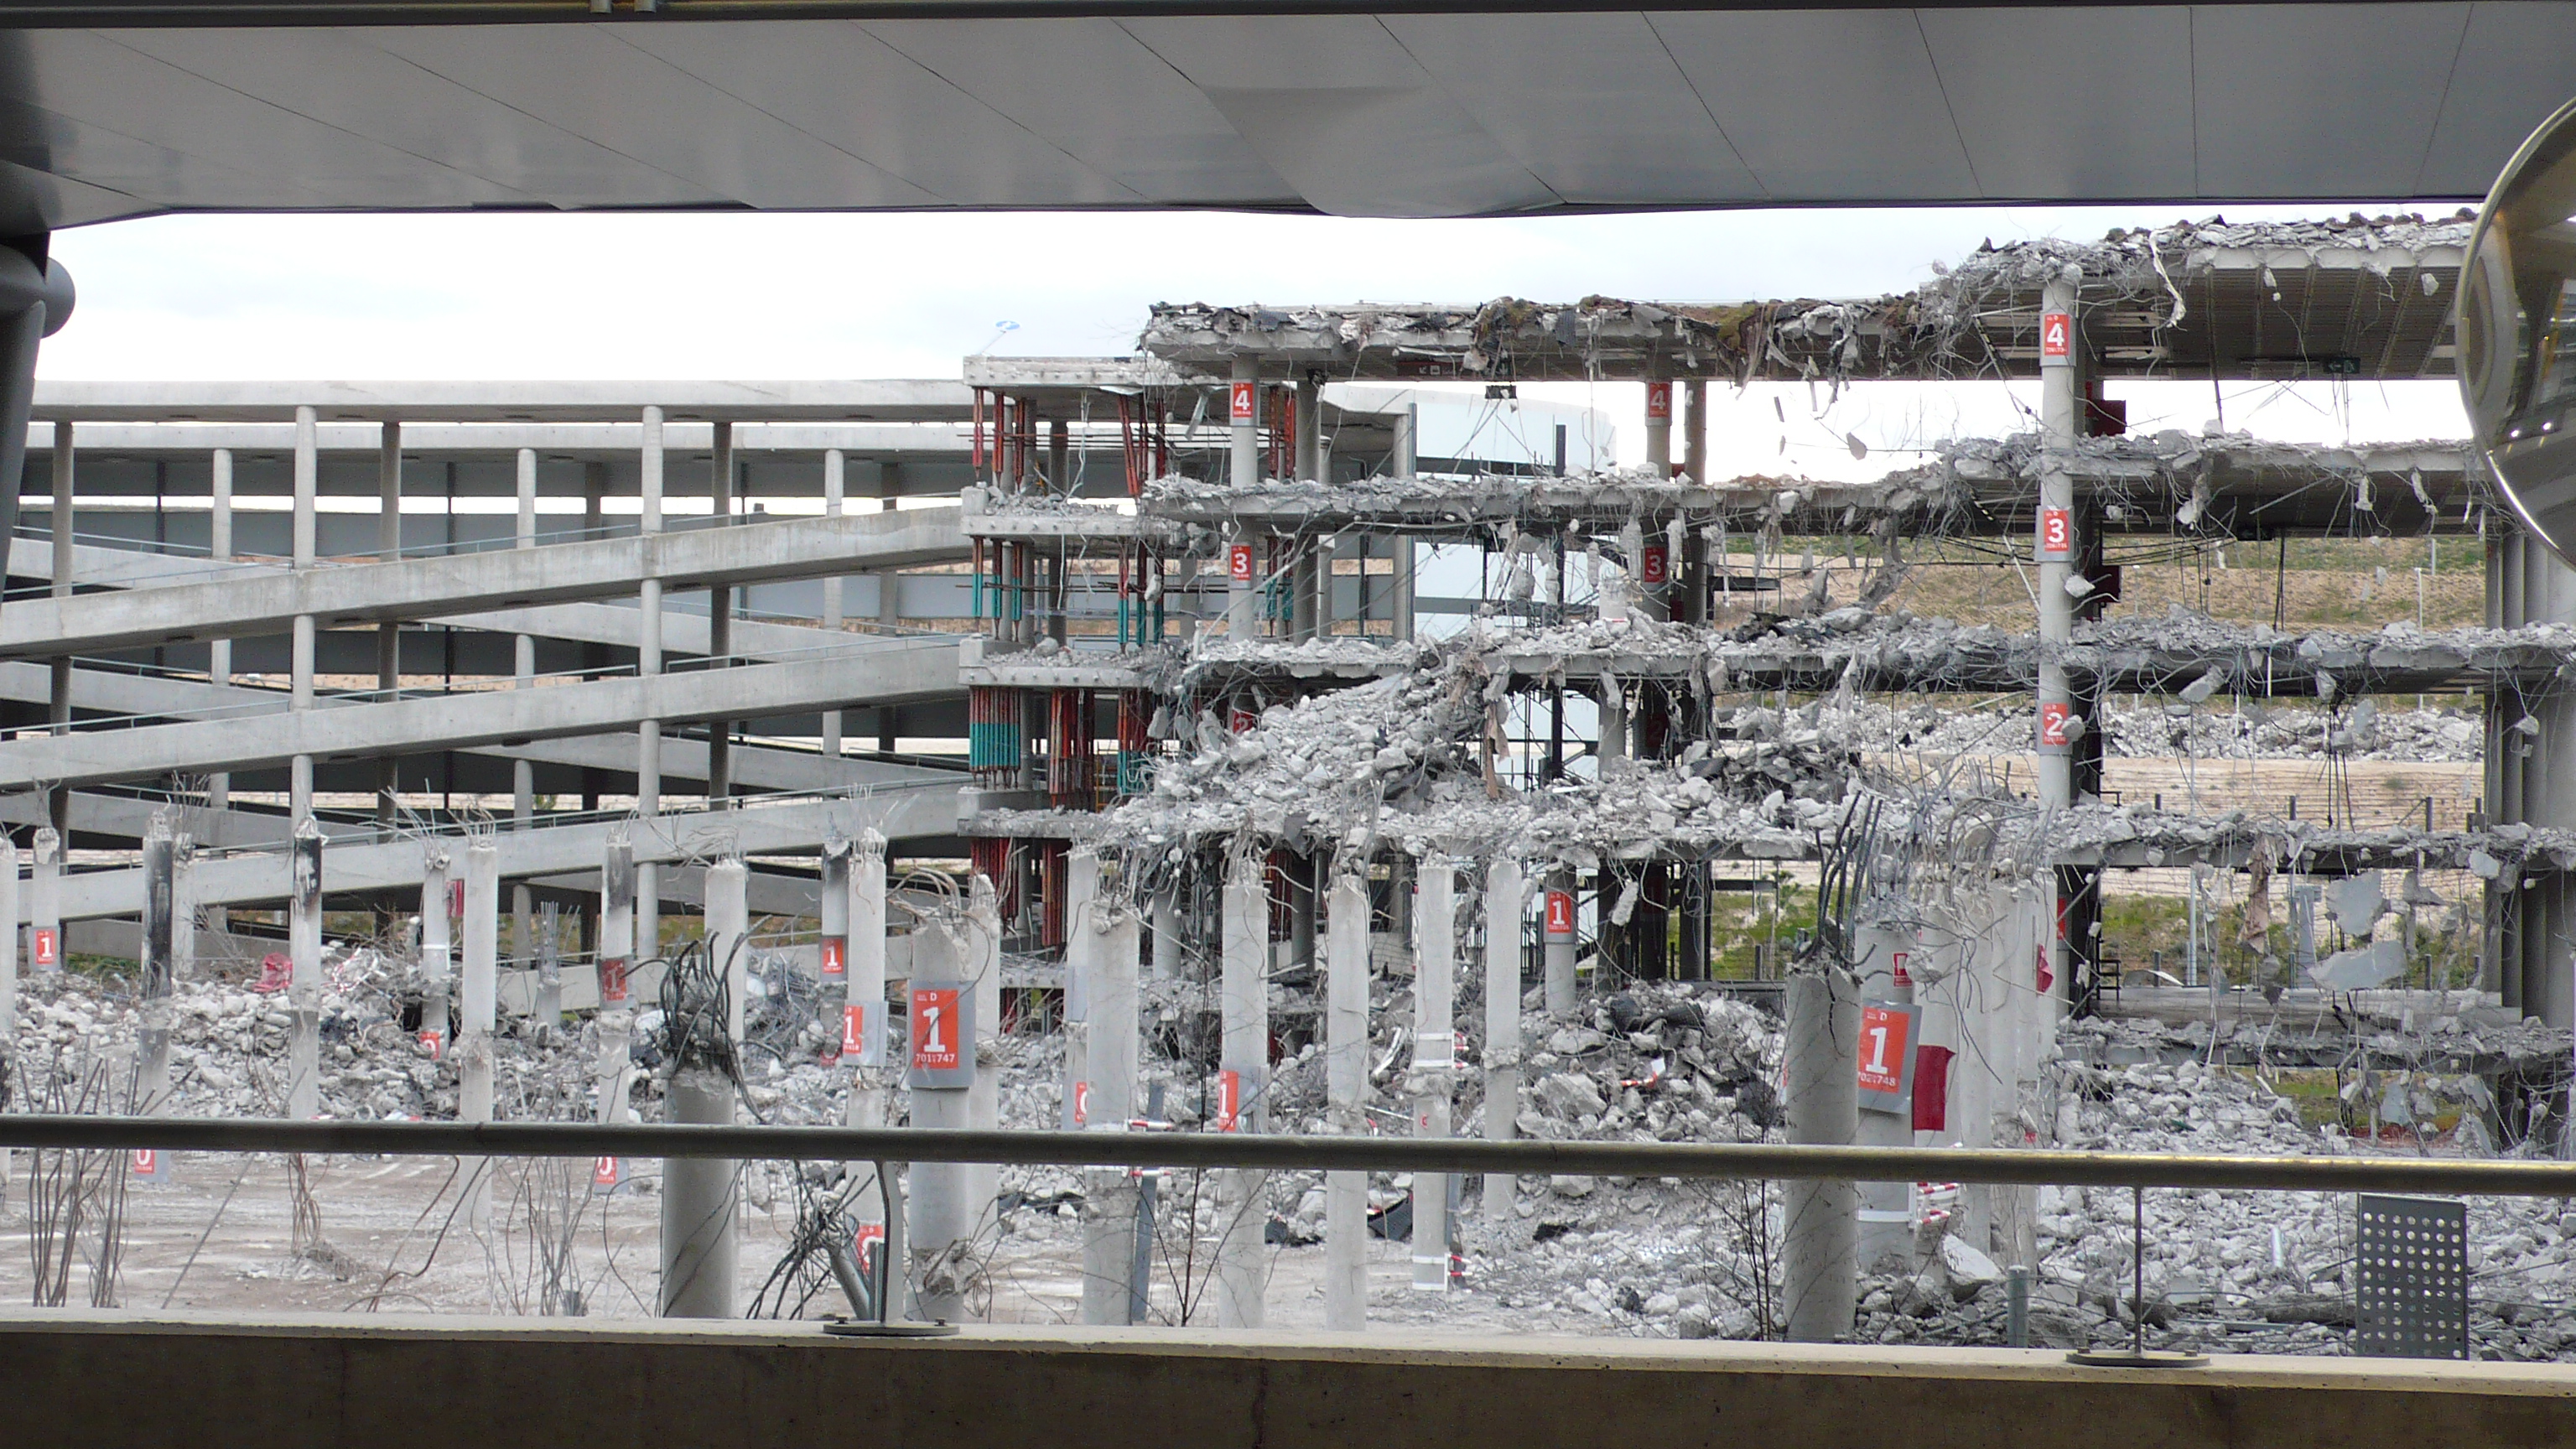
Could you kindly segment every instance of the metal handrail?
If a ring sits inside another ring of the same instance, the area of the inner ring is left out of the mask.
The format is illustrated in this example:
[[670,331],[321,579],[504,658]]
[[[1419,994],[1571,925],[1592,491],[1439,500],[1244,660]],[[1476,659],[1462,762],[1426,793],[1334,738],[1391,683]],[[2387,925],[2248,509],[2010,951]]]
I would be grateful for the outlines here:
[[1931,1181],[2034,1185],[2576,1197],[2576,1162],[2073,1152],[2069,1151],[1338,1137],[1227,1133],[1040,1132],[822,1127],[543,1123],[300,1122],[277,1119],[162,1118],[0,1114],[0,1147],[336,1154],[886,1161],[1336,1171],[1555,1174],[1748,1180]]

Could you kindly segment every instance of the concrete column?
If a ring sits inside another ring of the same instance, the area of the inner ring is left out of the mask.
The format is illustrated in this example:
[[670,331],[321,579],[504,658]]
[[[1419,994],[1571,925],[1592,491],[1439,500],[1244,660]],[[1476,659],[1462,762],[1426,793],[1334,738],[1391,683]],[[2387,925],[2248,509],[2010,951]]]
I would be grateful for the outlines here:
[[1543,897],[1543,941],[1544,1003],[1549,1014],[1562,1016],[1575,1010],[1577,997],[1577,946],[1576,877],[1571,867],[1557,866],[1547,872]]
[[[854,1029],[845,1026],[842,1066],[853,1072],[845,1102],[844,1125],[877,1128],[887,1124],[886,1104],[895,1076],[888,1058],[887,947],[887,841],[874,829],[864,831],[851,848],[846,876],[847,1004],[861,1012]],[[905,1218],[901,1185],[888,1163],[888,1180],[880,1186],[875,1162],[847,1164],[859,1180],[850,1198],[850,1216],[863,1232],[871,1225],[882,1236],[870,1257],[887,1266],[895,1313],[904,1312]],[[863,1261],[862,1267],[873,1272],[875,1264]],[[854,1038],[860,1050],[846,1049]]]
[[[824,512],[827,517],[839,517],[844,513],[846,493],[844,452],[833,448],[824,454]],[[822,627],[836,637],[844,628],[845,580],[836,574],[822,580]],[[839,759],[843,752],[843,711],[834,709],[823,712],[821,720],[821,749],[826,758]]]
[[[647,405],[642,412],[642,446],[639,461],[639,532],[647,537],[664,531],[664,420],[661,408]],[[648,859],[636,862],[635,933],[636,961],[650,960],[660,956],[658,864]],[[638,675],[646,678],[661,674],[663,666],[662,629],[663,582],[659,577],[649,576],[640,581]],[[660,814],[661,768],[660,729],[658,719],[638,722],[637,815],[649,823]]]
[[[710,478],[712,527],[729,527],[733,521],[735,470],[732,424],[719,420],[714,425]],[[730,798],[730,749],[735,721],[719,719],[708,722],[708,773],[706,791],[709,802]],[[719,668],[731,652],[731,630],[734,608],[734,589],[719,585],[708,590],[708,652]]]
[[[1485,895],[1485,955],[1484,1136],[1493,1143],[1514,1140],[1521,1103],[1521,954],[1524,884],[1520,862],[1507,856],[1495,859],[1487,869]],[[1516,1178],[1512,1173],[1490,1172],[1483,1178],[1482,1213],[1488,1229],[1499,1230],[1510,1222],[1514,1210]]]
[[1673,407],[1673,385],[1668,375],[1659,372],[1646,382],[1645,433],[1645,461],[1657,477],[1669,477],[1671,470],[1671,438]]
[[[1123,1133],[1137,1114],[1140,931],[1136,914],[1126,902],[1095,899],[1081,919],[1068,921],[1069,933],[1088,938],[1085,1023],[1087,1091],[1084,1104],[1084,1131]],[[1085,1324],[1124,1325],[1131,1321],[1135,1257],[1133,1249],[1138,1207],[1136,1179],[1123,1166],[1085,1170],[1082,1320]]]
[[[219,563],[231,561],[233,554],[233,455],[230,449],[214,449],[211,458],[210,513],[210,560]],[[232,684],[232,639],[226,636],[209,642],[209,682],[221,687]],[[229,771],[210,774],[204,802],[208,810],[219,812],[228,809]]]
[[[1369,1064],[1369,907],[1365,859],[1337,860],[1327,908],[1326,1065],[1329,1122],[1334,1135],[1359,1136],[1367,1133],[1364,1108]],[[1366,1329],[1367,1174],[1352,1170],[1326,1173],[1326,1328],[1339,1332]]]
[[[1856,1262],[1862,1270],[1877,1271],[1882,1262],[1892,1258],[1902,1263],[1901,1271],[1911,1271],[1910,1182],[1899,1180],[1858,1183]],[[1914,1004],[1915,992],[1907,965],[1920,953],[1915,932],[1897,923],[1873,923],[1856,929],[1854,942],[1860,999],[1865,1003]],[[1855,1141],[1864,1146],[1903,1148],[1915,1145],[1911,1114],[1857,1110]],[[1857,1050],[1863,1060],[1872,1043],[1860,1038]]]
[[[470,839],[465,851],[462,923],[461,1018],[458,1024],[459,1120],[468,1123],[492,1122],[494,1106],[494,1035],[497,1028],[498,927],[500,906],[497,845],[487,836]],[[467,1174],[471,1220],[480,1225],[488,1221],[490,1200],[488,1160],[471,1159]]]
[[[12,836],[0,829],[0,1070],[12,1083],[22,1080],[17,1048],[18,1015],[20,891],[18,851]],[[8,1151],[0,1148],[0,1201],[5,1201],[6,1174],[10,1164]]]
[[[730,1318],[736,1316],[736,1178],[740,1165],[730,1160],[666,1159],[662,1172],[660,1305],[663,1317]],[[722,971],[730,989],[726,1050],[737,1050],[741,1039],[740,944],[747,933],[746,868],[740,857],[727,857],[706,870],[706,947],[710,969]],[[667,1093],[671,1120],[681,1123],[731,1125],[737,1107],[734,1083],[720,1062],[692,1058],[676,1064]]]
[[37,974],[55,974],[64,970],[66,953],[59,907],[63,836],[53,826],[40,827],[34,834],[29,900],[29,961]]
[[[53,426],[53,507],[50,525],[53,559],[50,594],[58,599],[73,595],[76,539],[75,490],[76,449],[73,423],[58,420]],[[72,717],[72,658],[66,654],[50,660],[49,722],[56,734],[68,733]],[[58,786],[47,793],[49,816],[53,828],[68,840],[70,789]]]
[[319,1116],[319,1033],[322,939],[322,835],[309,817],[296,824],[290,851],[289,939],[291,971],[289,995],[293,1018],[288,1085],[288,1117],[302,1122]]
[[425,848],[419,920],[419,959],[424,992],[422,1034],[428,1041],[434,1058],[444,1059],[452,1052],[455,1040],[451,1009],[454,993],[454,967],[451,928],[451,857],[444,847],[432,841]]
[[[2044,653],[2071,643],[2075,604],[2066,587],[2081,549],[2075,533],[2079,523],[2071,464],[2073,447],[2081,431],[2082,392],[2075,327],[2077,292],[2074,281],[2061,276],[2042,284],[2043,327],[2051,317],[2064,318],[2065,345],[2055,357],[2043,346],[2041,377],[2041,432],[2043,447],[2035,539],[2039,632]],[[2064,665],[2051,662],[2038,666],[2037,698],[2042,720],[2036,771],[2041,810],[2062,811],[2072,806],[2072,749],[2068,743],[2049,744],[2047,722],[2052,710],[2070,717],[2076,706]],[[2062,998],[2070,991],[2068,949],[2052,929],[2043,940],[2055,994]],[[2049,908],[2052,921],[2061,907],[2054,900]]]
[[[315,408],[300,405],[295,411],[293,465],[292,566],[298,570],[309,570],[316,563],[318,530],[318,423]],[[311,615],[298,615],[292,625],[291,708],[305,710],[312,708],[316,644],[316,622]],[[300,822],[311,819],[313,763],[310,755],[296,755],[290,763],[290,819]]]
[[[1219,1130],[1259,1132],[1267,1125],[1265,1093],[1268,1037],[1268,905],[1262,860],[1257,854],[1243,854],[1230,861],[1224,883],[1221,914],[1221,1036],[1219,1096],[1215,1109]],[[1218,1218],[1217,1313],[1219,1328],[1260,1328],[1264,1323],[1266,1172],[1238,1168],[1218,1173]]]
[[1101,908],[1098,901],[1101,866],[1096,850],[1077,843],[1068,852],[1066,866],[1063,1020],[1064,1060],[1060,1096],[1059,1130],[1082,1130],[1088,1123],[1089,1068],[1087,1059],[1090,988],[1096,970],[1094,933],[1088,928]]
[[[908,1223],[911,1285],[920,1318],[953,1323],[964,1319],[976,1216],[970,1209],[968,1164],[923,1162],[913,1165],[909,1173]],[[970,921],[950,910],[919,924],[912,934],[911,987],[917,1004],[927,991],[954,990],[961,1000],[974,1000],[971,972],[983,954]],[[910,1125],[927,1131],[969,1127],[969,1089],[929,1085],[916,1080],[910,1091]],[[936,1023],[916,1012],[908,1023],[911,1055],[920,1060],[926,1040],[937,1041],[944,1025],[947,1045],[958,1045],[954,1022]]]
[[[1450,1137],[1456,1062],[1453,995],[1457,948],[1456,861],[1436,852],[1425,857],[1418,878],[1416,924],[1415,1038],[1412,1083],[1415,1097],[1414,1136],[1427,1141]],[[1418,1291],[1447,1292],[1449,1255],[1448,1175],[1413,1172],[1412,1286]]]
[[1180,977],[1183,967],[1182,911],[1178,897],[1181,888],[1176,881],[1157,891],[1152,898],[1152,944],[1154,977],[1161,981],[1174,981]]
[[1322,481],[1321,385],[1311,372],[1300,377],[1296,384],[1295,409],[1294,467],[1298,480]]
[[633,1075],[632,1034],[634,1015],[632,968],[636,959],[636,877],[634,853],[630,837],[622,830],[611,830],[603,850],[602,894],[597,959],[599,1009],[595,1020],[598,1048],[594,1077],[596,1085],[595,1116],[598,1121],[609,1124],[627,1120]]
[[[1855,1061],[1849,1048],[1857,1036],[1859,1017],[1856,987],[1847,974],[1830,967],[1824,971],[1793,974],[1786,984],[1787,1032],[1784,1046],[1788,1140],[1797,1144],[1850,1145],[1857,1130]],[[1799,1342],[1829,1342],[1851,1331],[1856,1291],[1855,1188],[1849,1181],[1792,1181],[1783,1185],[1784,1229],[1783,1269],[1788,1339]]]
[[141,861],[145,896],[142,915],[139,1043],[141,1060],[135,1097],[137,1115],[166,1115],[170,1092],[170,1052],[173,1021],[173,838],[166,820],[154,818],[142,842]]
[[[1394,571],[1389,590],[1396,638],[1413,638],[1415,579],[1415,543],[1411,537],[1399,535],[1389,539]],[[1398,480],[1416,477],[1418,458],[1418,404],[1408,402],[1393,418],[1391,472]]]
[[[517,508],[515,548],[524,551],[537,547],[537,455],[533,449],[519,449],[516,462]],[[514,818],[519,830],[531,828],[533,812],[533,762],[523,758],[513,761]],[[534,636],[522,633],[514,637],[515,688],[534,688],[536,649]],[[526,888],[521,885],[516,911],[524,935],[528,913],[525,900]]]
[[[975,1072],[968,1096],[969,1125],[978,1130],[998,1130],[1002,991],[1002,927],[995,884],[979,874],[970,882],[969,913],[973,951]],[[980,1231],[998,1196],[999,1168],[994,1164],[968,1164],[966,1177],[972,1225]]]
[[[535,948],[536,978],[532,1015],[537,1037],[550,1040],[562,1027],[561,951],[559,902],[549,900],[541,903],[537,911]],[[524,894],[528,888],[522,883],[516,888]]]
[[[401,424],[389,421],[381,425],[379,471],[380,494],[379,559],[385,562],[397,561],[401,556],[401,511],[402,471]],[[390,620],[379,625],[377,687],[388,695],[400,688],[399,623]],[[388,825],[395,819],[398,787],[395,759],[389,756],[378,762],[378,820]]]
[[[1683,472],[1695,482],[1705,486],[1708,482],[1709,452],[1709,418],[1708,385],[1706,379],[1690,378],[1682,384],[1687,406]],[[1676,572],[1681,566],[1681,558],[1674,556],[1669,564]]]

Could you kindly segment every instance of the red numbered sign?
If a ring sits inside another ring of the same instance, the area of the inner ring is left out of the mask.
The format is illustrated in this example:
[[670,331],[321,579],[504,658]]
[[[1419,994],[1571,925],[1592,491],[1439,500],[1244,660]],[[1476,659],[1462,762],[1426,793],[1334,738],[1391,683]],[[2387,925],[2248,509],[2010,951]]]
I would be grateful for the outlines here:
[[846,943],[842,937],[826,937],[821,940],[820,955],[820,974],[827,977],[838,977],[846,974]]
[[1231,384],[1230,395],[1230,421],[1234,424],[1250,424],[1256,420],[1257,412],[1256,385],[1249,381],[1236,381]]
[[1090,1084],[1086,1081],[1074,1083],[1073,1120],[1075,1127],[1087,1126]]
[[598,968],[600,999],[605,1003],[615,1003],[627,1001],[629,993],[629,964],[624,958],[607,958],[600,961]]
[[1646,393],[1646,416],[1651,420],[1669,420],[1672,416],[1672,384],[1668,382],[1648,382]]
[[911,1065],[915,1071],[955,1071],[963,1064],[959,1034],[959,990],[955,988],[915,988],[911,995],[912,1052]]
[[1893,1094],[1902,1090],[1906,1064],[1912,1051],[1910,1012],[1884,1006],[1864,1005],[1860,1029],[1857,1084],[1860,1091]]
[[855,1256],[862,1271],[872,1276],[875,1270],[875,1257],[881,1251],[886,1238],[885,1226],[881,1223],[864,1222],[857,1225],[853,1234],[853,1247]]
[[419,1033],[418,1039],[432,1061],[438,1061],[442,1057],[444,1042],[443,1034],[436,1030],[425,1030]]
[[2038,743],[2042,749],[2065,749],[2069,743],[2067,726],[2071,715],[2071,706],[2062,702],[2047,702],[2040,705]]
[[1669,579],[1669,550],[1665,545],[1646,545],[1642,550],[1640,577],[1644,584],[1652,586],[1666,584]]
[[2067,508],[2044,507],[2040,510],[2038,522],[2038,540],[2039,556],[2042,561],[2065,561],[2072,558],[2073,548],[2071,514]]
[[2035,978],[2037,990],[2042,994],[2052,994],[2055,980],[2048,950],[2045,946],[2035,947]]
[[2041,360],[2044,365],[2055,364],[2062,365],[2071,362],[2071,343],[2072,319],[2070,314],[2059,312],[2045,313],[2041,321]]
[[135,1149],[132,1154],[132,1176],[153,1176],[157,1170],[157,1149]]
[[603,1156],[595,1159],[593,1177],[595,1187],[614,1188],[620,1180],[620,1170],[619,1159],[613,1156]]
[[844,1009],[841,1039],[841,1056],[846,1060],[859,1058],[865,1053],[866,1009],[864,1003],[847,1003]]
[[1548,936],[1571,937],[1575,934],[1574,899],[1570,892],[1550,890],[1545,893],[1544,931]]
[[1892,980],[1897,987],[1906,987],[1911,985],[1908,969],[1909,952],[1898,951],[1891,954]]
[[1249,544],[1233,544],[1228,549],[1228,571],[1230,580],[1236,583],[1249,584],[1254,579],[1253,547]]
[[448,893],[448,912],[451,917],[461,918],[464,914],[465,884],[461,878],[450,882]]
[[57,928],[37,927],[31,933],[31,952],[33,964],[40,968],[54,968],[60,966],[59,935]]
[[1238,1130],[1241,1102],[1240,1098],[1241,1082],[1240,1074],[1232,1069],[1220,1072],[1216,1129],[1220,1132],[1233,1132]]
[[261,973],[252,988],[256,993],[269,994],[288,989],[292,981],[292,965],[287,955],[272,952],[264,955],[261,964]]
[[1230,733],[1241,734],[1254,728],[1258,722],[1258,717],[1251,709],[1238,705],[1229,710],[1228,729]]

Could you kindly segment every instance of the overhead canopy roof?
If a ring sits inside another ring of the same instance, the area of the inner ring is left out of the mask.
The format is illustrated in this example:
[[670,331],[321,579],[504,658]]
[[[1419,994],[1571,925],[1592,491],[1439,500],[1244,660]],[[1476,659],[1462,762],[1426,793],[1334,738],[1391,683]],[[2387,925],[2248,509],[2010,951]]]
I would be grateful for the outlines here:
[[1573,0],[1402,0],[1375,14],[1322,0],[676,0],[594,14],[588,0],[131,0],[96,4],[12,1],[0,80],[0,227],[26,231],[169,211],[1242,207],[1365,215],[1519,214],[1571,210],[1854,203],[2463,199],[2479,196],[2525,132],[2576,88],[2576,7],[2553,3],[1786,6],[1749,0],[1642,11]]

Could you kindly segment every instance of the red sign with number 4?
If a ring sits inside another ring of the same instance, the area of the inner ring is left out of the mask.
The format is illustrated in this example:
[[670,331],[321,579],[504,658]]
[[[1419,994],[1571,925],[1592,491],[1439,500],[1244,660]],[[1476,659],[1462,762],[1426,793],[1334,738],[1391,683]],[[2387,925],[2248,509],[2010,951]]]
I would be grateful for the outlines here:
[[1255,421],[1257,414],[1255,383],[1248,381],[1236,381],[1231,384],[1230,395],[1230,422],[1234,424],[1248,424]]
[[2044,315],[2041,324],[2041,356],[2043,362],[2063,362],[2071,360],[2071,314],[2051,312]]

